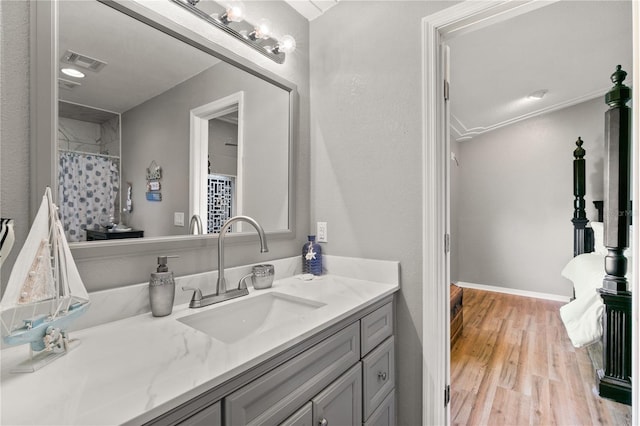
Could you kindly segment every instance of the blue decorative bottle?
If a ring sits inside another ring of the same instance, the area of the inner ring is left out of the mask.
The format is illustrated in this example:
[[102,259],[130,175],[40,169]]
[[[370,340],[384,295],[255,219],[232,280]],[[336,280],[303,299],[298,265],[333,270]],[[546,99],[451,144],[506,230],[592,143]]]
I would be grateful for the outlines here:
[[320,245],[315,242],[315,235],[308,235],[308,242],[304,244],[302,251],[303,273],[309,273],[315,275],[322,275],[322,250]]

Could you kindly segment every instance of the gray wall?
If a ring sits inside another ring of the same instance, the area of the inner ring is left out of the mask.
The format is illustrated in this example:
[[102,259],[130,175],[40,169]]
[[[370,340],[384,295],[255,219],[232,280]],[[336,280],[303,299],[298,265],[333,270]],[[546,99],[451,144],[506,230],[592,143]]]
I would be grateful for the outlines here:
[[[422,395],[422,367],[423,363],[421,342],[422,328],[422,300],[423,288],[428,292],[434,283],[422,283],[422,200],[421,19],[453,2],[375,1],[342,1],[311,23],[311,145],[312,228],[308,231],[315,233],[315,221],[327,221],[329,242],[322,247],[328,254],[381,259],[399,260],[401,264],[401,290],[397,298],[396,324],[397,412],[399,425],[421,425]],[[386,31],[391,23],[398,31]]]
[[211,174],[220,174],[232,176],[236,176],[237,172],[238,130],[238,125],[217,119],[213,119],[209,121],[209,157]]
[[571,296],[571,283],[560,276],[560,272],[573,254],[572,218],[573,214],[572,155],[578,135],[582,137],[587,154],[587,214],[589,218],[596,218],[592,200],[601,200],[603,195],[604,113],[607,108],[602,97],[581,104],[534,118],[478,136],[470,141],[460,143],[459,207],[457,214],[458,228],[459,280],[468,282],[564,296]]
[[26,237],[30,226],[29,219],[29,69],[29,2],[3,1],[0,4],[0,171],[0,217],[14,218],[16,239],[13,249],[2,268],[1,275],[2,291],[6,285],[13,262]]
[[[261,262],[268,260],[298,255],[301,247],[304,243],[309,225],[309,161],[309,90],[308,21],[283,2],[248,2],[247,6],[256,14],[270,19],[275,27],[285,29],[297,39],[298,48],[283,65],[273,63],[258,53],[227,37],[220,43],[225,47],[292,82],[298,86],[300,121],[295,133],[297,142],[294,160],[297,171],[294,206],[295,220],[299,227],[294,237],[289,239],[273,239],[269,241],[270,253],[260,254],[256,243],[228,244],[225,258],[227,266]],[[2,213],[19,218],[29,217],[29,187],[30,169],[27,157],[29,142],[29,6],[28,2],[3,1],[0,10],[2,26],[2,97],[0,101],[2,109]],[[199,245],[170,252],[150,247],[147,253],[124,257],[118,255],[98,256],[85,255],[81,250],[73,250],[82,278],[89,291],[115,287],[148,281],[150,271],[155,270],[156,256],[176,254],[181,257],[172,262],[173,271],[179,276],[211,270],[217,268],[215,245]],[[19,250],[28,230],[28,223],[21,228],[22,240],[14,249]],[[5,152],[10,154],[11,167],[5,167]],[[164,2],[157,2],[158,7],[163,7]],[[3,267],[3,283],[6,283],[5,274]],[[152,6],[156,6],[155,2],[147,3]]]

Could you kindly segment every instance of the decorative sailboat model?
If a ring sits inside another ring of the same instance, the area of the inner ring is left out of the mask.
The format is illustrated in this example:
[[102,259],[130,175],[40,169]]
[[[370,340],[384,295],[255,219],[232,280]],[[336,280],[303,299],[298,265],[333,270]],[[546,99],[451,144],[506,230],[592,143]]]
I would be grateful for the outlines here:
[[58,213],[58,209],[52,200],[51,190],[47,186],[41,205],[22,249],[19,253],[9,278],[5,292],[0,303],[0,317],[4,344],[10,345],[30,344],[29,358],[17,366],[12,372],[33,372],[68,352],[77,341],[70,341],[66,330],[75,319],[87,310],[90,304],[89,298],[71,254]]

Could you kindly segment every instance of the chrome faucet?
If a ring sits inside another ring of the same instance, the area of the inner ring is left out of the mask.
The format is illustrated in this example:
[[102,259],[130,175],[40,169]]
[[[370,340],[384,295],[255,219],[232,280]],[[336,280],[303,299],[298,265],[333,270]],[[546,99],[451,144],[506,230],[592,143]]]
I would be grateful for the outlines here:
[[194,234],[194,230],[196,231],[195,235],[199,235],[203,234],[203,229],[202,222],[199,215],[195,214],[191,217],[189,227],[189,234],[192,235]]
[[247,216],[236,216],[229,219],[221,228],[218,240],[218,277],[216,289],[216,294],[220,295],[226,293],[226,281],[224,275],[224,238],[229,228],[236,222],[243,221],[252,225],[258,233],[261,247],[259,252],[263,253],[268,252],[268,250],[265,233],[260,224],[252,218]]
[[246,216],[236,216],[229,219],[223,226],[218,237],[218,277],[216,285],[216,293],[208,295],[202,295],[201,289],[190,287],[181,287],[185,291],[190,290],[194,291],[192,298],[189,305],[190,308],[198,308],[249,294],[244,278],[240,280],[238,288],[227,291],[226,286],[226,280],[224,276],[224,239],[227,232],[232,225],[237,222],[242,221],[249,223],[257,230],[260,241],[260,253],[268,252],[266,237],[263,228],[253,218]]

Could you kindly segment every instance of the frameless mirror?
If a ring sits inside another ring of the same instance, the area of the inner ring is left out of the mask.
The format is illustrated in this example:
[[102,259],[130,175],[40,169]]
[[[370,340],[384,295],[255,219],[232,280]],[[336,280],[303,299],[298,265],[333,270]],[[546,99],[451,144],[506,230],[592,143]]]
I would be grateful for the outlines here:
[[[239,214],[254,217],[267,232],[291,231],[291,136],[294,86],[218,58],[203,50],[198,43],[187,43],[104,3],[92,1],[60,1],[58,13],[58,93],[57,152],[58,202],[69,241],[78,241],[143,237],[189,236],[197,227],[188,227],[197,214],[203,233],[216,233],[227,218]],[[244,232],[241,227],[232,232]]]

